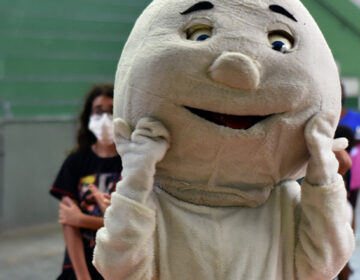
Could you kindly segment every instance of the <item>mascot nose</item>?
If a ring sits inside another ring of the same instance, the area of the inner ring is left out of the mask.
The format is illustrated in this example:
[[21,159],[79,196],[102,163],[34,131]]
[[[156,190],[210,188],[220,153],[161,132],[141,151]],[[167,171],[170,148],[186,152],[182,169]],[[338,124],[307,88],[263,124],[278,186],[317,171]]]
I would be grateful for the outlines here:
[[210,76],[213,80],[217,82],[233,88],[247,90],[255,89],[258,87],[260,80],[260,73],[258,64],[251,58],[243,54],[239,53],[228,52],[224,52],[215,60],[209,69]]

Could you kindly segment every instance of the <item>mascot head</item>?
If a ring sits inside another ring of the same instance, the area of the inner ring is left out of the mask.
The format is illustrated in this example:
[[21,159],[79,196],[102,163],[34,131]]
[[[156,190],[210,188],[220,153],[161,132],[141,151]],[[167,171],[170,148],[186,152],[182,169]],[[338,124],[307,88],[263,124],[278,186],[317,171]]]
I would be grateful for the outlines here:
[[162,121],[171,133],[171,146],[165,157],[157,166],[156,181],[161,188],[179,199],[198,204],[214,206],[258,206],[266,201],[272,189],[281,181],[298,178],[302,173],[309,157],[304,140],[304,127],[308,120],[315,114],[321,111],[329,112],[333,117],[334,130],[340,113],[340,84],[336,65],[327,44],[315,22],[299,0],[212,0],[208,1],[186,0],[154,0],[139,18],[127,42],[118,65],[115,86],[115,117],[121,117],[133,127],[140,118],[150,116]]

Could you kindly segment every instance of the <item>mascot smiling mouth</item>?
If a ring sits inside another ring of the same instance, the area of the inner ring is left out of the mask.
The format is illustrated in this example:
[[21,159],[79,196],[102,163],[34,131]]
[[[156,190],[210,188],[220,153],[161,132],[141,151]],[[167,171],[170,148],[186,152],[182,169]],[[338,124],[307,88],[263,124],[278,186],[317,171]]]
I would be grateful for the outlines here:
[[208,121],[216,124],[234,129],[249,129],[257,123],[273,115],[257,116],[244,116],[230,115],[197,109],[189,107],[184,107],[192,113]]

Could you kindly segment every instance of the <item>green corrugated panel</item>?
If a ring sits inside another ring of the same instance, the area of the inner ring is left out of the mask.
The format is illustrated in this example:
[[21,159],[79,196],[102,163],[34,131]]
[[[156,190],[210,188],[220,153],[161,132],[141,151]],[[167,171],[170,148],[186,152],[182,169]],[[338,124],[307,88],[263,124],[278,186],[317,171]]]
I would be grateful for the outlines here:
[[0,101],[21,102],[25,102],[33,104],[38,102],[42,102],[46,101],[55,103],[56,102],[62,103],[63,102],[72,102],[77,101],[81,102],[86,92],[93,83],[102,82],[110,82],[111,80],[100,79],[95,77],[88,77],[82,81],[71,81],[73,80],[63,81],[56,80],[52,81],[30,81],[32,80],[24,81],[25,80],[19,81],[14,80],[0,83],[0,92],[1,94]]
[[0,26],[0,32],[3,34],[13,34],[21,37],[26,36],[28,37],[32,35],[36,37],[49,35],[57,37],[70,37],[79,36],[80,40],[82,37],[95,38],[101,34],[103,39],[110,39],[112,40],[120,34],[127,34],[132,27],[134,20],[128,17],[120,18],[116,21],[96,21],[90,19],[86,20],[80,20],[69,18],[36,17],[22,16],[17,14],[13,15],[10,15],[3,11],[0,11],[2,26]]
[[40,105],[18,105],[16,104],[11,107],[11,111],[15,116],[20,117],[30,117],[35,115],[40,116],[47,116],[51,115],[52,116],[75,115],[81,110],[81,105],[68,105],[60,104],[54,105],[50,104]]
[[[340,67],[341,76],[350,77],[356,77],[360,82],[360,57],[359,53],[360,47],[360,9],[348,0],[339,1],[323,0],[302,0],[304,4],[309,10],[321,29]],[[357,109],[358,107],[358,98],[348,98],[345,104],[347,107]]]
[[84,95],[92,84],[102,82],[113,82],[117,62],[124,44],[136,19],[143,9],[150,2],[143,0],[64,0],[60,1],[36,0],[29,1],[17,0],[1,0],[0,5],[0,37],[2,38],[0,46],[0,101],[8,101],[12,104],[11,109],[16,116],[44,115],[65,113],[72,114],[76,111],[75,102],[81,103]]
[[119,35],[119,37],[111,41],[107,40],[100,40],[99,38],[89,39],[81,39],[73,37],[63,38],[58,38],[54,36],[25,36],[19,37],[12,35],[5,35],[0,34],[2,39],[8,42],[7,44],[0,44],[0,51],[6,58],[6,55],[31,56],[50,56],[57,57],[66,56],[70,57],[85,56],[105,57],[118,58],[121,52],[123,46],[126,41],[127,35]]
[[[112,81],[115,73],[115,67],[123,46],[134,22],[143,9],[151,1],[145,0],[64,0],[60,1],[36,0],[29,1],[17,0],[0,0],[0,35],[2,39],[0,46],[0,100],[8,100],[14,102],[30,102],[34,100],[54,101],[81,101],[85,92],[93,83]],[[359,9],[347,0],[342,1],[324,0],[303,0],[323,31],[336,59],[340,62],[343,75],[360,77],[360,59],[359,53],[360,40],[351,29],[335,18],[328,9],[324,8],[324,2],[332,9],[337,11],[341,17],[350,21],[357,29],[360,25]],[[31,108],[24,109],[19,106],[15,113],[20,115],[22,109],[26,115],[31,114]],[[47,111],[34,108],[34,114],[56,112],[53,110]],[[64,109],[64,113],[70,110]]]
[[[340,19],[335,17],[332,13],[316,0],[305,0],[304,3],[309,9],[320,27],[333,52],[335,59],[340,63],[341,69],[341,74],[345,76],[354,76],[360,78],[360,57],[359,53],[360,45],[360,37],[345,25]],[[341,1],[341,5],[343,5],[343,9],[337,9],[337,10],[342,18],[355,26],[360,25],[360,10],[354,5],[347,1]],[[353,11],[351,14],[358,14],[358,18],[348,17],[344,10]],[[326,2],[332,10],[332,5],[337,1],[326,1]],[[344,15],[340,14],[341,11]]]
[[[360,27],[360,9],[353,4],[346,0],[339,2],[341,1],[309,0],[303,0],[303,2],[308,8],[320,27],[332,50],[335,58],[340,63],[341,69],[341,74],[345,76],[354,76],[360,78],[360,57],[359,53],[360,45],[360,36],[355,33],[355,31],[344,24],[343,20],[347,21],[349,25],[353,25],[355,29]],[[339,17],[335,17],[334,15],[329,9],[336,9]],[[324,3],[330,8],[325,8]]]
[[92,21],[101,21],[118,20],[122,17],[132,16],[137,16],[142,9],[146,6],[149,1],[139,0],[123,0],[113,1],[105,0],[101,1],[95,0],[96,1],[86,0],[73,0],[75,1],[68,0],[58,1],[34,0],[30,1],[16,0],[2,0],[0,4],[1,10],[13,15],[25,16],[32,16],[42,18],[46,17],[53,18],[85,19],[89,19]]
[[313,0],[313,2],[317,2],[320,6],[321,4],[324,9],[326,9],[330,12],[335,16],[339,18],[343,18],[344,22],[344,24],[348,24],[354,26],[351,28],[356,28],[358,33],[359,31],[360,33],[360,8],[353,3],[349,0],[336,1],[332,0],[333,1],[327,0]]
[[42,79],[48,78],[53,79],[59,78],[60,80],[64,77],[70,79],[72,76],[75,81],[76,77],[93,76],[99,75],[100,76],[113,76],[116,69],[116,63],[115,59],[104,59],[100,58],[98,59],[82,58],[78,59],[70,58],[50,58],[28,57],[13,57],[11,56],[6,59],[5,74],[4,79],[20,77],[27,79],[31,78],[35,79],[39,77]]

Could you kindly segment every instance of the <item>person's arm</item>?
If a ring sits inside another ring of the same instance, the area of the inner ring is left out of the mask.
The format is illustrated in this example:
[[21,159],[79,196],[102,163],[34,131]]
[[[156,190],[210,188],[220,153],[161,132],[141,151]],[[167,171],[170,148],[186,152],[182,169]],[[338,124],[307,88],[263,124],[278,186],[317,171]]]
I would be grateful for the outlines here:
[[83,228],[95,230],[97,230],[104,226],[104,218],[102,217],[98,217],[89,215],[82,213],[82,214],[79,218],[78,223],[77,221],[78,227]]
[[296,214],[299,219],[296,235],[298,239],[296,244],[295,261],[297,275],[297,279],[301,280],[314,279],[334,279],[349,259],[354,249],[354,235],[347,216],[346,193],[342,177],[338,173],[338,163],[332,150],[335,142],[332,138],[332,125],[329,118],[323,113],[319,113],[310,120],[305,129],[305,139],[310,156],[308,164],[305,178],[302,183],[301,192],[301,197]]
[[84,246],[79,228],[67,225],[63,225],[63,232],[67,250],[76,276],[76,280],[91,280],[91,277],[89,273],[85,258]]
[[75,201],[74,201],[68,197],[63,197],[59,205],[59,223],[66,225],[77,226],[75,227],[97,230],[104,226],[104,221],[103,217],[99,217],[88,215],[82,212],[77,205]]
[[[80,280],[91,280],[86,261],[83,241],[82,236],[78,227],[63,224],[63,231],[64,239],[71,262],[77,279]],[[60,199],[65,195],[75,199],[77,198],[77,187],[79,178],[78,174],[79,156],[76,152],[67,157],[62,166],[50,191],[51,195],[59,199]],[[59,204],[59,223],[61,220],[61,207]]]
[[118,279],[127,280],[150,280],[156,278],[155,249],[156,210],[154,205],[150,206],[152,202],[151,195],[153,188],[156,165],[164,156],[169,146],[168,140],[169,136],[166,130],[159,122],[146,118],[139,121],[133,133],[130,133],[129,127],[122,121],[118,119],[114,120],[115,136],[116,145],[123,162],[122,180],[118,182],[116,190],[111,196],[111,203],[105,213],[105,226],[97,232],[93,264],[106,280]]

